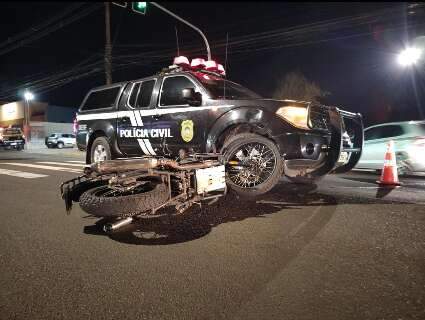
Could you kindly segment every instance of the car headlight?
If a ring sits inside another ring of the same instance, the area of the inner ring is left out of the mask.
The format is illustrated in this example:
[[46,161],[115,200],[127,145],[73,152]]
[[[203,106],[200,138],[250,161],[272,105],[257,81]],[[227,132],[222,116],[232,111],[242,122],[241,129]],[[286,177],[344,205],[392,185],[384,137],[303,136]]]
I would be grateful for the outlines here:
[[289,122],[295,126],[304,129],[310,129],[308,126],[308,108],[304,107],[287,106],[279,108],[276,112],[276,114],[280,117]]

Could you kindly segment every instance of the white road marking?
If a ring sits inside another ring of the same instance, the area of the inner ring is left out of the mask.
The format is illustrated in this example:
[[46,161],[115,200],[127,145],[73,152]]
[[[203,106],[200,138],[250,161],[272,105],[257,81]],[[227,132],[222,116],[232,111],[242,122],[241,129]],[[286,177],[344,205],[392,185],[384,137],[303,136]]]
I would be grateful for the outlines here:
[[0,168],[0,174],[1,174],[18,177],[30,179],[35,178],[39,178],[46,177],[49,175],[31,173],[27,172],[17,171],[13,170],[3,169]]
[[82,173],[82,170],[75,169],[67,167],[56,167],[43,165],[39,165],[23,163],[1,163],[2,165],[7,164],[5,165],[10,165],[17,166],[35,168],[49,170],[58,171],[62,171],[76,173]]
[[86,162],[84,161],[67,161],[65,162],[73,163],[77,163],[86,164]]
[[43,164],[60,165],[73,166],[81,168],[85,167],[84,166],[83,164],[69,163],[56,162],[44,161],[40,161],[42,162],[37,162],[35,163]]

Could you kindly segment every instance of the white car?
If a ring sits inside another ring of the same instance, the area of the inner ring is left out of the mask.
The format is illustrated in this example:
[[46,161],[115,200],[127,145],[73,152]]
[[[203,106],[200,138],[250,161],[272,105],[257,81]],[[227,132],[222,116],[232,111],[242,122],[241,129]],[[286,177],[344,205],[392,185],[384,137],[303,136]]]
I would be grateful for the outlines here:
[[355,168],[382,170],[384,163],[384,159],[387,148],[387,145],[390,140],[394,140],[394,145],[398,169],[398,174],[406,174],[416,172],[425,172],[425,121],[408,121],[404,122],[398,122],[381,124],[369,127],[364,130],[364,146],[361,157]]
[[76,144],[76,138],[74,134],[54,133],[49,136],[45,138],[45,143],[48,148],[51,148],[56,147],[60,149],[64,147],[74,147]]

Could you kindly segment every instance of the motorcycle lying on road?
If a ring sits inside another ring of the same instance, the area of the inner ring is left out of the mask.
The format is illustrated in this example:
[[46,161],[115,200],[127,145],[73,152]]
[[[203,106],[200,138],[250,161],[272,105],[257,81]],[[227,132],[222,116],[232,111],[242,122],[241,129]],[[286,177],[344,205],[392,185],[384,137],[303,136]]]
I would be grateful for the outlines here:
[[136,219],[158,217],[170,214],[164,208],[174,206],[176,214],[181,214],[195,204],[201,206],[206,200],[210,205],[226,194],[227,190],[225,179],[225,168],[219,155],[197,154],[180,161],[153,157],[110,160],[97,162],[84,168],[84,174],[61,184],[60,188],[62,198],[65,202],[66,210],[70,213],[73,202],[79,202],[81,209],[91,215],[103,218],[111,218],[111,222],[103,226],[104,232],[112,232],[126,225],[130,224]]

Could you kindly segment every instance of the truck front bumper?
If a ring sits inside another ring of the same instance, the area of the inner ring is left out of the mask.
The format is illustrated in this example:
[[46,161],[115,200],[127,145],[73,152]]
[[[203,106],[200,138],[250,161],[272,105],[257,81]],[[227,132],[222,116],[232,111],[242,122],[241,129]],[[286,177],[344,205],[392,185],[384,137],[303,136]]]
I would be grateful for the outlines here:
[[328,111],[329,115],[327,126],[328,130],[320,132],[316,130],[309,132],[301,132],[284,134],[273,137],[282,152],[284,160],[284,174],[290,177],[301,177],[316,178],[332,172],[339,173],[343,173],[352,169],[360,159],[364,141],[362,116],[359,114],[352,113],[333,107],[329,107]]
[[12,148],[19,149],[17,148],[23,149],[25,144],[25,140],[21,139],[19,140],[6,140],[0,141],[0,148]]

